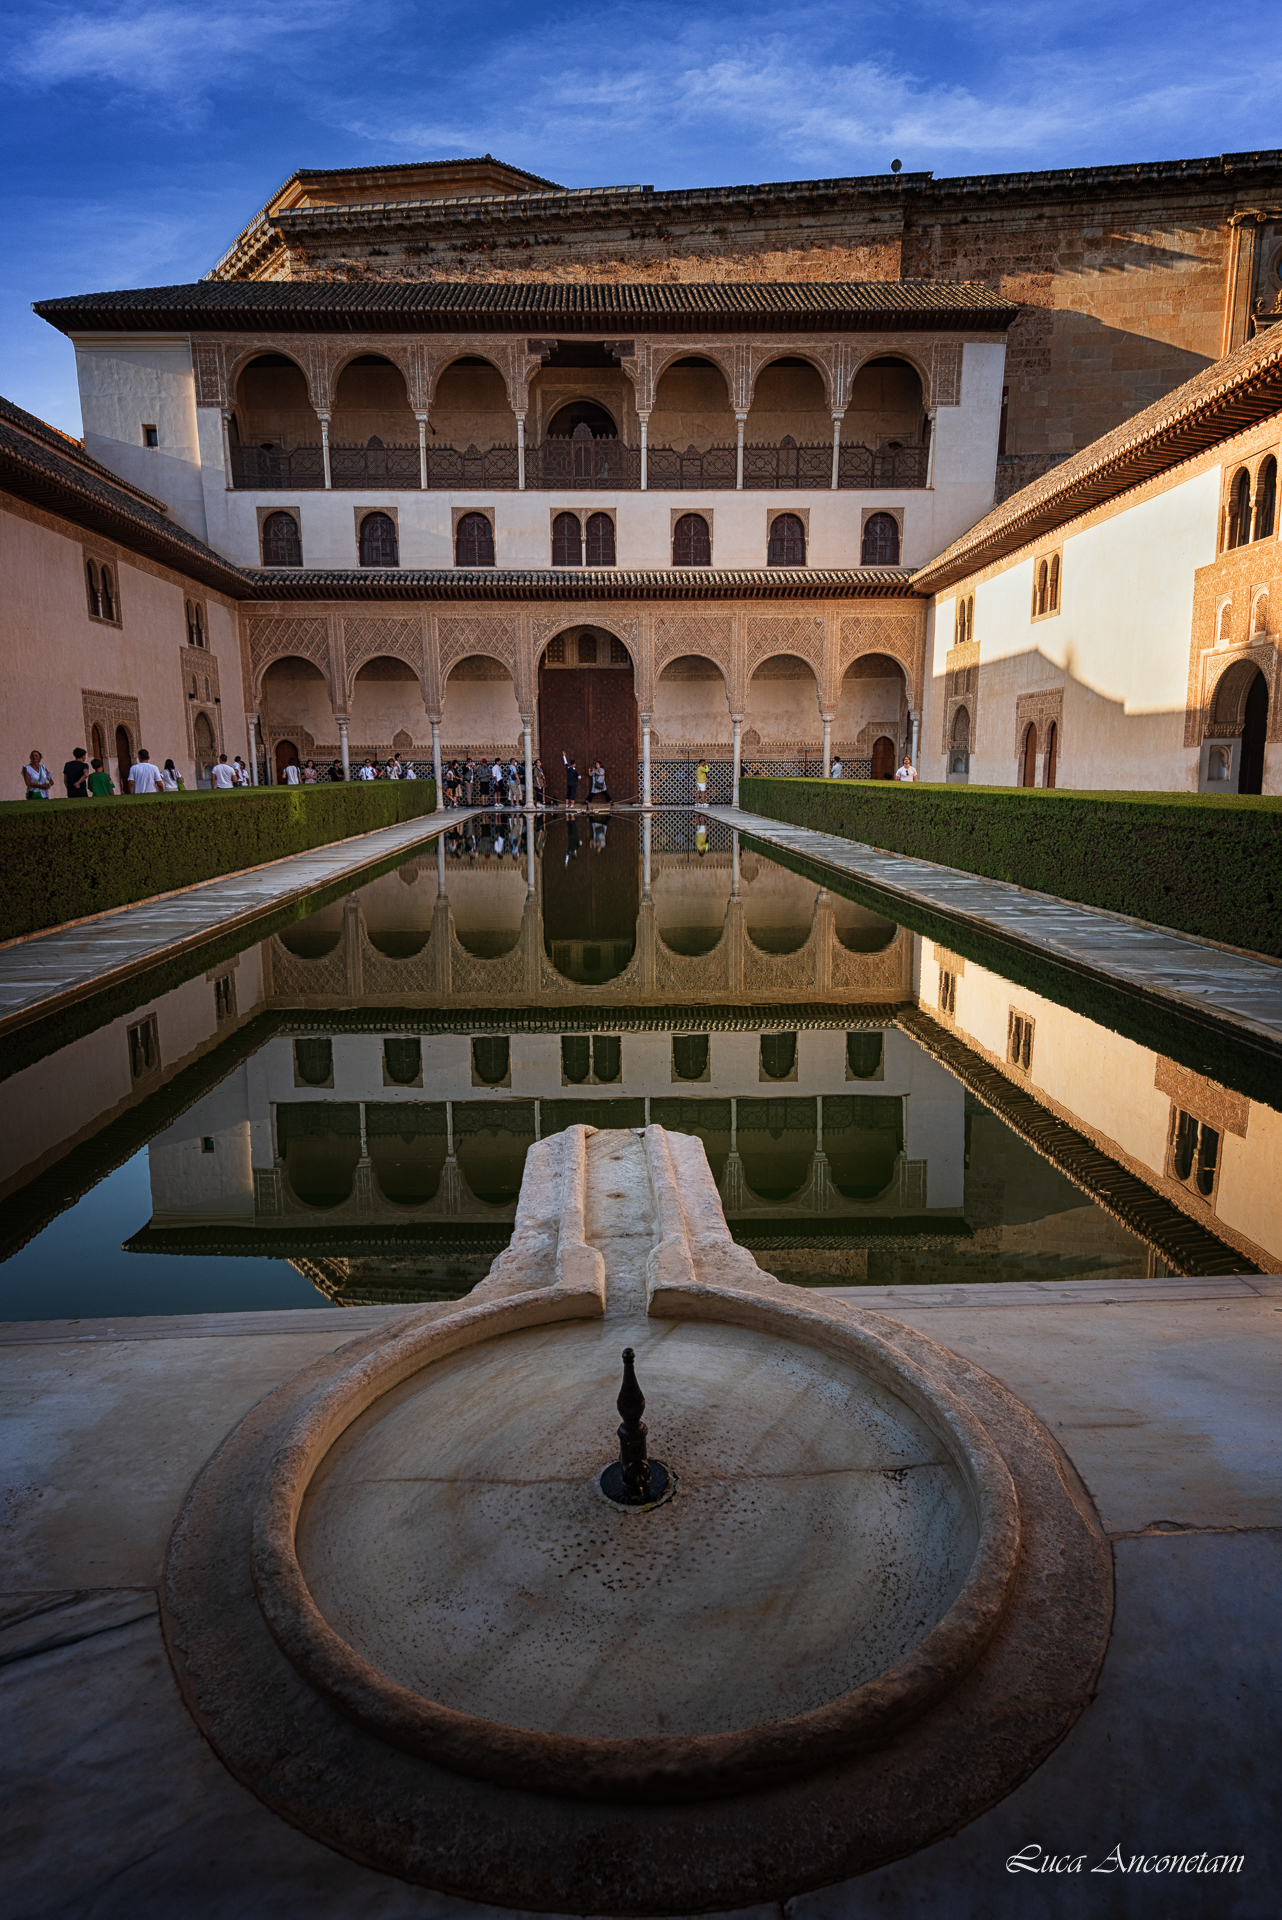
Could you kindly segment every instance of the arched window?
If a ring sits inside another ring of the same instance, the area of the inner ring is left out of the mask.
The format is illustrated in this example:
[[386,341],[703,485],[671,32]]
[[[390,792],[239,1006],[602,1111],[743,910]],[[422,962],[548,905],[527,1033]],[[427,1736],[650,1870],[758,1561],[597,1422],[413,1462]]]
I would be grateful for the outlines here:
[[1044,784],[1045,788],[1054,788],[1056,784],[1056,775],[1058,755],[1058,724],[1052,721],[1048,730],[1045,760]]
[[700,514],[686,514],[677,519],[673,532],[673,565],[679,567],[706,567],[711,565],[711,549],[710,532],[707,520]]
[[99,568],[96,562],[91,559],[86,562],[87,605],[90,616],[96,618],[102,618],[101,576]]
[[1257,482],[1254,539],[1258,541],[1271,536],[1274,530],[1277,501],[1277,460],[1271,456],[1261,466]]
[[804,524],[798,515],[788,513],[776,516],[771,525],[767,559],[769,566],[800,567],[806,564]]
[[1036,725],[1030,723],[1024,739],[1021,769],[1021,785],[1030,788],[1036,786],[1036,771],[1038,740]]
[[1246,544],[1250,537],[1250,480],[1247,471],[1241,470],[1235,478],[1231,486],[1226,546],[1231,549]]
[[268,567],[291,568],[303,566],[298,522],[291,513],[277,511],[265,516],[262,528],[263,564]]
[[186,603],[186,617],[188,644],[193,647],[203,648],[206,644],[206,636],[204,631],[202,610],[199,603],[189,599]]
[[1232,610],[1232,604],[1231,600],[1225,603],[1220,611],[1217,638],[1217,645],[1229,645],[1231,638]]
[[964,754],[969,751],[970,717],[967,708],[961,706],[955,711],[951,733],[951,743],[953,751]]
[[1052,612],[1057,612],[1059,607],[1059,598],[1061,563],[1059,554],[1052,557],[1050,568],[1048,610]]
[[360,524],[359,547],[359,562],[362,567],[397,567],[399,563],[396,530],[394,523],[389,515],[380,512],[367,514]]
[[595,513],[589,516],[587,524],[586,563],[589,567],[614,567],[616,562],[615,526],[611,515],[604,513]]
[[861,564],[867,566],[898,566],[900,557],[899,527],[896,519],[888,513],[877,513],[870,516],[863,530]]
[[967,600],[967,631],[966,636],[968,643],[973,641],[974,613],[974,596],[970,595]]
[[1049,572],[1048,565],[1044,559],[1039,565],[1036,572],[1033,601],[1034,618],[1047,612]]
[[102,616],[105,620],[112,621],[116,620],[116,612],[114,592],[114,581],[111,568],[104,563],[101,568],[101,604]]
[[456,531],[456,564],[461,567],[494,567],[496,563],[493,530],[490,520],[485,514],[473,512],[461,516]]
[[580,524],[577,514],[562,512],[554,517],[552,532],[552,566],[557,567],[578,567],[582,565],[582,541]]

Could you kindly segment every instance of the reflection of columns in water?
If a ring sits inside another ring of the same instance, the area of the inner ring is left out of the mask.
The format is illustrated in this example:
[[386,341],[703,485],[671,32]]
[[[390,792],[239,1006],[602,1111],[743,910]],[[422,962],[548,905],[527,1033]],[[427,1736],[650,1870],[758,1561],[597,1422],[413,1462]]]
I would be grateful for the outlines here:
[[652,712],[643,712],[639,714],[642,730],[642,782],[641,801],[643,809],[649,809],[651,805],[651,737]]
[[444,832],[437,835],[436,849],[438,897],[444,898],[446,889],[446,853]]
[[340,753],[340,758],[344,781],[350,780],[350,752],[348,734],[348,727],[349,723],[347,717],[338,717]]
[[541,1141],[541,1102],[537,1097],[533,1103],[534,1137],[536,1142]]
[[458,1214],[463,1211],[466,1199],[461,1174],[456,1162],[453,1123],[453,1103],[449,1101],[445,1102],[447,1130],[447,1156],[442,1172],[440,1191],[441,1211]]
[[346,897],[344,903],[343,926],[343,939],[346,991],[349,997],[359,997],[363,992],[363,955],[361,939],[362,925],[362,911],[358,896],[353,894]]
[[737,1099],[732,1097],[730,1101],[730,1148],[719,1189],[724,1208],[728,1213],[741,1210],[747,1200],[747,1190],[737,1144]]
[[453,1104],[450,1100],[445,1103],[447,1127],[447,1160],[454,1161],[453,1110]]
[[642,902],[648,904],[651,899],[652,847],[652,820],[649,814],[645,814],[642,821],[643,881]]
[[429,720],[431,729],[432,745],[433,777],[435,785],[435,811],[440,812],[445,811],[441,759],[440,734],[441,714],[431,714]]
[[816,1144],[817,1152],[823,1153],[823,1095],[817,1096]]
[[743,717],[740,712],[731,715],[733,731],[732,758],[732,804],[738,808],[740,796],[739,792]]
[[740,889],[740,835],[735,829],[732,833],[732,860],[731,883],[731,898],[738,899]]
[[534,900],[536,889],[535,849],[533,832],[527,828],[526,837],[527,899]]
[[368,1160],[367,1126],[366,1121],[366,1104],[362,1102],[358,1105],[360,1137],[360,1157],[362,1161]]

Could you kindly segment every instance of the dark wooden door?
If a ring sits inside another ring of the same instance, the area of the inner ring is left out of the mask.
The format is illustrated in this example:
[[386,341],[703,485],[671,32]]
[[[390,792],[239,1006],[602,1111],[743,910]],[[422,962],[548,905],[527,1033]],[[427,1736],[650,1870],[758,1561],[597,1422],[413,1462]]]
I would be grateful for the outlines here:
[[873,779],[891,779],[895,772],[895,750],[893,742],[886,736],[879,736],[873,744],[871,773]]
[[1025,739],[1021,784],[1030,788],[1036,786],[1036,777],[1038,742],[1036,725],[1030,724]]
[[566,797],[562,753],[575,762],[580,774],[578,797],[581,802],[588,798],[588,768],[598,758],[605,766],[609,792],[615,801],[635,799],[637,783],[638,715],[630,668],[540,668],[539,747],[551,798],[561,802]]

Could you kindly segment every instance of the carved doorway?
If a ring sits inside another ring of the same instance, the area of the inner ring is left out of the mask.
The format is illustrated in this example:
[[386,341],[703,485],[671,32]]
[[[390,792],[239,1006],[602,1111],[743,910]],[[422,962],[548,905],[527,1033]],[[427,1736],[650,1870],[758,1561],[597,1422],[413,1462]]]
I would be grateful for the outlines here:
[[216,757],[214,733],[207,715],[198,713],[193,724],[193,749],[197,785],[210,785],[212,778],[212,768]]
[[1021,771],[1021,786],[1032,788],[1036,786],[1036,775],[1038,740],[1037,731],[1035,724],[1030,724],[1025,735]]
[[871,762],[871,778],[876,779],[890,779],[894,776],[896,759],[894,743],[888,736],[881,735],[873,743]]
[[1044,778],[1044,786],[1049,789],[1055,788],[1059,746],[1058,741],[1058,728],[1056,722],[1051,722],[1048,730]]
[[1262,794],[1264,758],[1268,716],[1268,689],[1263,673],[1257,670],[1247,693],[1244,705],[1238,791],[1242,794]]
[[631,659],[622,643],[609,634],[586,630],[557,636],[548,647],[539,668],[539,743],[550,799],[561,801],[566,793],[563,753],[575,763],[579,772],[578,800],[585,803],[589,792],[588,770],[596,759],[604,764],[610,796],[617,801],[629,801],[637,795],[638,715]]
[[126,793],[130,769],[133,762],[132,750],[128,732],[123,725],[118,725],[115,734],[115,747],[118,776],[118,791],[122,794]]

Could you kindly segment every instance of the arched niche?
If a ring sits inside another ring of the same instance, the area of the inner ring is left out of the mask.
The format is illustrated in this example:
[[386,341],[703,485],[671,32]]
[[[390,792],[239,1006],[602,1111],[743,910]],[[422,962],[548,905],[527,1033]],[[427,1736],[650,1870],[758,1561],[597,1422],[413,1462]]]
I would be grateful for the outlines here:
[[301,657],[290,655],[273,660],[263,672],[259,699],[265,738],[269,742],[284,735],[298,742],[302,760],[310,757],[311,750],[301,751],[307,740],[333,743],[338,738],[327,678],[315,664]]
[[692,446],[702,453],[712,446],[735,446],[737,431],[727,377],[720,367],[706,356],[685,354],[674,357],[665,367],[657,382],[648,433],[649,445],[656,449],[670,447],[680,453]]
[[854,377],[842,429],[842,441],[845,446],[861,444],[875,451],[924,445],[926,426],[925,391],[920,371],[903,356],[882,355],[864,363]]
[[365,752],[381,753],[389,749],[397,732],[407,732],[423,753],[431,736],[418,675],[409,663],[393,656],[381,655],[363,663],[353,678],[350,708],[349,738]]
[[438,445],[463,451],[473,446],[483,452],[494,446],[516,443],[516,422],[503,375],[492,363],[477,355],[463,355],[437,372],[431,406],[431,437]]
[[802,657],[789,653],[778,653],[759,662],[748,680],[745,708],[745,744],[749,733],[756,735],[761,743],[752,747],[751,757],[769,760],[778,757],[771,749],[778,747],[791,751],[801,747],[821,751],[822,739],[818,685],[813,667]]
[[671,954],[691,959],[712,952],[722,940],[730,897],[732,875],[729,863],[719,865],[692,863],[684,856],[667,862],[661,855],[654,864],[652,887],[657,935]]
[[282,947],[296,957],[308,960],[317,960],[325,957],[337,949],[342,938],[344,906],[341,900],[315,910],[303,920],[284,928],[277,937]]
[[904,667],[893,656],[875,652],[862,655],[849,664],[842,678],[833,733],[834,748],[845,757],[870,759],[874,742],[879,735],[888,737],[897,744],[906,737],[910,707],[908,681]]
[[681,756],[687,749],[731,746],[732,730],[726,681],[722,668],[711,658],[697,654],[683,654],[666,662],[656,680],[652,727],[652,753],[657,757]]
[[491,655],[480,653],[466,655],[451,667],[445,684],[442,733],[442,752],[449,760],[487,752],[506,758],[523,753],[522,725],[512,674],[506,663]]
[[787,435],[800,444],[831,442],[832,421],[825,378],[815,363],[796,355],[784,355],[762,367],[756,377],[744,437],[751,444],[776,445]]
[[401,446],[417,448],[418,436],[417,423],[410,405],[405,378],[400,368],[384,355],[363,352],[350,359],[339,372],[335,385],[330,432],[331,449],[346,447],[364,449],[374,442],[383,447]]
[[437,887],[435,860],[429,858],[411,867],[402,867],[362,886],[360,896],[366,936],[376,950],[391,958],[408,959],[423,951],[431,934]]
[[300,446],[319,447],[321,442],[320,422],[312,403],[306,376],[296,362],[280,352],[254,354],[241,368],[234,384],[233,438],[241,447],[284,453]]

